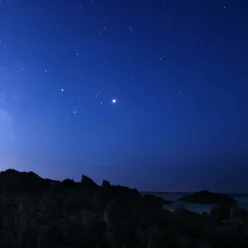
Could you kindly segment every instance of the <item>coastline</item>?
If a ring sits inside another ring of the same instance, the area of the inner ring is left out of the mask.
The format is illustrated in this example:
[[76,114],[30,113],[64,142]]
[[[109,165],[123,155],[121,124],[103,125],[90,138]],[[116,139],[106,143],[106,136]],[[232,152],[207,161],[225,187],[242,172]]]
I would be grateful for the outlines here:
[[[187,209],[187,210],[199,213],[205,213],[203,212],[209,213],[211,209],[216,205],[212,204],[198,204],[188,203],[180,201],[178,201],[179,198],[189,194],[192,192],[141,192],[140,191],[141,195],[150,194],[163,198],[164,200],[171,201],[171,203],[169,204],[164,205],[165,209],[166,209],[170,211],[174,211],[178,209]],[[236,200],[239,206],[243,208],[248,210],[248,193],[223,193],[231,197]]]

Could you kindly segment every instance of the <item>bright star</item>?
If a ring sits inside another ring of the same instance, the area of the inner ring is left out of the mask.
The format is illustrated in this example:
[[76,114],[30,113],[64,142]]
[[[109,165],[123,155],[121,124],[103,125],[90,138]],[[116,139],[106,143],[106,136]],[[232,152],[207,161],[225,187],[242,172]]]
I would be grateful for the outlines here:
[[116,99],[112,99],[112,103],[116,103]]

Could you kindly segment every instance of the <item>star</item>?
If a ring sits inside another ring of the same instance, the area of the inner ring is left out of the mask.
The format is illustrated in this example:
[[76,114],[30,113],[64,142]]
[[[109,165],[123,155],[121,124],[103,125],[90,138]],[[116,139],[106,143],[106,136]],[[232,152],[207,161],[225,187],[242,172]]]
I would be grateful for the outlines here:
[[65,89],[61,88],[61,92],[64,92],[64,90]]
[[116,104],[115,103],[118,101],[116,99],[112,99],[112,103]]

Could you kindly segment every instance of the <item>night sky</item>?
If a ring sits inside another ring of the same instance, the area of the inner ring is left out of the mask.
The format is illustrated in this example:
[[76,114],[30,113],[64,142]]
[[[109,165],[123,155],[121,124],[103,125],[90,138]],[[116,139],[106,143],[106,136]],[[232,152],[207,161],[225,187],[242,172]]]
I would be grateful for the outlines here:
[[248,191],[248,7],[247,0],[205,0],[201,1],[141,0],[53,0],[0,0],[0,169],[14,168],[23,171],[33,171],[44,177],[56,179],[72,178],[78,181],[83,173],[99,183],[105,178],[114,184],[122,184],[142,190],[165,191],[193,191],[201,189],[220,191]]

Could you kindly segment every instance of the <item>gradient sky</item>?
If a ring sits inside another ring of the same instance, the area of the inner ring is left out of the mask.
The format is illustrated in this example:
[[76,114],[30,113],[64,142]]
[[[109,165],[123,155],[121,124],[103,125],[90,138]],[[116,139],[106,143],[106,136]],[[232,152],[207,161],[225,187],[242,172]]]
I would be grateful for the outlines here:
[[221,191],[248,191],[248,15],[247,0],[205,0],[201,1],[141,0],[53,0],[0,0],[0,169],[13,168],[20,170],[31,170],[43,176],[56,179],[71,178],[79,181],[82,174],[90,176],[99,184],[104,178],[115,184],[123,184],[143,190],[166,191],[192,191],[202,189]]

